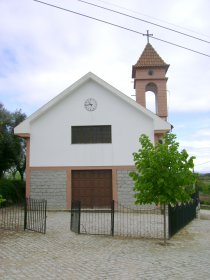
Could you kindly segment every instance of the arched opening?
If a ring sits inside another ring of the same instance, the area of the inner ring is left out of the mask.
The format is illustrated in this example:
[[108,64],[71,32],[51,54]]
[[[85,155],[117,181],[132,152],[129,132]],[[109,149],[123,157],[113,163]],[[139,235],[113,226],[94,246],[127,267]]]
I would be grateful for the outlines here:
[[150,91],[147,91],[146,94],[146,108],[150,110],[151,111],[156,114],[156,100],[155,100],[156,98],[154,93]]
[[158,110],[157,103],[157,87],[154,83],[151,83],[147,84],[147,85],[145,89],[146,106],[147,110],[148,109],[154,113],[157,114]]

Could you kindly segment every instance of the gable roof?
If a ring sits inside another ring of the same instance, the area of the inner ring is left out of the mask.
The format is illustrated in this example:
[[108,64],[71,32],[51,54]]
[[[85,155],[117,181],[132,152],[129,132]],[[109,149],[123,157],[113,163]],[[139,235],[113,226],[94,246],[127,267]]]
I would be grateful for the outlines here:
[[26,119],[17,126],[15,128],[14,133],[21,136],[25,136],[24,135],[28,137],[30,134],[30,123],[38,118],[59,102],[71,94],[78,88],[85,83],[90,80],[92,80],[97,83],[111,92],[116,96],[120,98],[132,106],[146,115],[150,118],[154,120],[154,129],[157,130],[169,130],[171,129],[171,125],[166,121],[165,121],[155,114],[141,105],[109,84],[94,74],[90,72],[89,72],[62,92],[39,109],[36,111]]
[[166,69],[166,73],[170,64],[166,64],[162,58],[159,55],[150,43],[147,43],[143,52],[134,66],[133,64],[133,72],[132,76],[134,79],[136,67],[137,68],[158,67],[162,67]]

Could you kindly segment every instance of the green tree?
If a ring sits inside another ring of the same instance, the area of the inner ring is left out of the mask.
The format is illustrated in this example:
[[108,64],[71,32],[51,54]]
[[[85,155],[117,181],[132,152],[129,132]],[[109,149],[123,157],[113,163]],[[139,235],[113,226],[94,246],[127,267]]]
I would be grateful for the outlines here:
[[12,154],[11,145],[12,141],[11,140],[11,136],[9,132],[10,122],[10,115],[9,111],[6,110],[0,102],[0,178],[2,178],[4,171],[6,171],[12,164]]
[[193,173],[193,169],[194,165],[193,161],[195,157],[189,157],[189,156],[186,150],[179,151],[179,145],[174,134],[170,133],[164,135],[162,143],[158,143],[154,146],[151,142],[148,136],[142,134],[139,140],[141,147],[137,152],[133,153],[136,170],[135,172],[131,172],[130,175],[134,182],[134,187],[136,202],[136,204],[148,204],[152,203],[164,205],[164,209],[166,204],[175,204],[179,202],[186,202],[191,200],[191,197],[194,192],[193,184],[196,182],[197,175]]
[[1,194],[0,197],[0,205],[4,202],[7,200],[3,198]]
[[14,135],[14,128],[21,122],[26,118],[26,115],[20,110],[18,110],[11,114],[11,126],[12,144],[11,148],[12,150],[13,164],[12,166],[15,174],[18,170],[22,181],[24,177],[24,175],[26,164],[26,144],[24,139]]
[[23,180],[23,176],[25,168],[25,141],[22,139],[14,135],[14,127],[24,120],[27,116],[19,110],[12,113],[5,109],[3,105],[0,102],[0,178],[2,178],[5,172],[12,169],[15,172],[19,171],[21,177]]

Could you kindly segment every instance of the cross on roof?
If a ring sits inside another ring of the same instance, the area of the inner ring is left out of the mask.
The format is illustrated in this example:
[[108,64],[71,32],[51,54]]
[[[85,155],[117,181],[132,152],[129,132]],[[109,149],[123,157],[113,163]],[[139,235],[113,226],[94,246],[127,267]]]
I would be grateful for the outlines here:
[[149,30],[147,30],[147,34],[143,34],[143,36],[147,36],[147,43],[149,43],[149,37],[152,37],[153,35],[154,34],[149,34]]

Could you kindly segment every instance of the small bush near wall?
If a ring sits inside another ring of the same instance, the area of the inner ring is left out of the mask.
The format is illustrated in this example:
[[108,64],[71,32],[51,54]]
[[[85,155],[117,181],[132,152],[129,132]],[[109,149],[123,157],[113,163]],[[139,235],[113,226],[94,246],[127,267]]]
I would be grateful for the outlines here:
[[7,203],[14,203],[20,201],[22,201],[25,197],[25,181],[17,180],[1,179],[0,182],[0,194],[5,200],[6,198]]
[[1,194],[0,196],[0,205],[4,202],[6,201],[2,196]]

